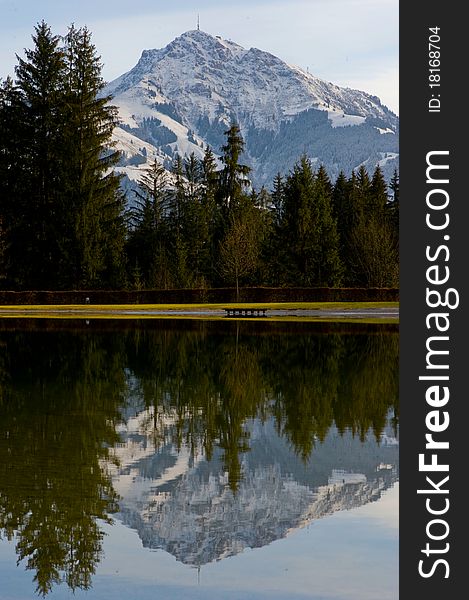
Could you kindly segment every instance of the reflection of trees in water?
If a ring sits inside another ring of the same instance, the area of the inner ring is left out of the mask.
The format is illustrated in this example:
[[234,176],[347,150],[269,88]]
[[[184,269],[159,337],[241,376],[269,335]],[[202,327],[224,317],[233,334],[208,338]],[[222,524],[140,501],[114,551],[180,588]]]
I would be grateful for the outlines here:
[[308,336],[288,347],[278,348],[280,358],[276,360],[269,372],[274,376],[276,404],[275,412],[280,429],[292,442],[297,452],[307,459],[313,448],[315,439],[323,441],[331,426],[335,423],[340,433],[349,429],[363,441],[367,432],[371,429],[379,440],[387,421],[387,416],[391,408],[397,418],[398,402],[398,335],[378,334],[371,335],[346,335]]
[[100,463],[108,454],[108,448],[119,440],[114,428],[118,421],[124,381],[121,371],[114,371],[115,353],[106,348],[106,344],[90,336],[76,337],[68,335],[50,336],[37,335],[13,335],[7,342],[8,358],[3,373],[7,380],[2,382],[0,400],[0,452],[3,458],[0,464],[0,533],[11,540],[15,537],[18,562],[25,559],[27,569],[34,570],[38,594],[46,595],[57,582],[65,581],[71,589],[91,587],[91,579],[101,555],[103,535],[96,519],[109,520],[108,515],[117,509],[117,499],[110,480]]
[[[235,489],[240,476],[240,453],[249,450],[249,438],[243,426],[248,418],[275,416],[279,433],[290,440],[296,452],[306,459],[311,454],[316,440],[323,441],[334,422],[341,433],[348,428],[363,440],[370,428],[380,438],[390,410],[398,415],[398,333],[351,334],[267,335],[206,335],[202,333],[168,332],[163,336],[151,332],[140,334],[138,348],[128,364],[140,383],[140,392],[146,406],[153,406],[155,415],[163,416],[171,410],[176,411],[177,421],[171,432],[172,439],[179,447],[184,442],[195,452],[201,445],[209,458],[215,445],[223,449],[225,466],[229,474],[230,485]],[[138,346],[130,342],[133,349]]]
[[253,335],[249,330],[209,334],[202,323],[198,332],[173,329],[133,329],[109,333],[59,332],[1,333],[0,340],[4,350],[0,373],[0,451],[3,459],[0,463],[0,533],[12,540],[16,535],[18,559],[36,572],[37,592],[46,595],[57,582],[64,581],[73,589],[89,587],[102,551],[103,534],[97,522],[117,510],[117,498],[102,462],[109,458],[109,451],[119,440],[115,430],[125,409],[126,398],[153,409],[154,442],[174,443],[179,449],[185,444],[195,455],[201,447],[209,460],[216,447],[221,448],[231,490],[236,491],[241,475],[241,453],[249,451],[250,440],[244,423],[251,418],[275,418],[279,433],[287,437],[297,453],[307,459],[318,440],[323,440],[334,421],[341,432],[348,428],[363,438],[370,427],[379,438],[391,408],[397,416],[398,372],[398,334],[275,334]]

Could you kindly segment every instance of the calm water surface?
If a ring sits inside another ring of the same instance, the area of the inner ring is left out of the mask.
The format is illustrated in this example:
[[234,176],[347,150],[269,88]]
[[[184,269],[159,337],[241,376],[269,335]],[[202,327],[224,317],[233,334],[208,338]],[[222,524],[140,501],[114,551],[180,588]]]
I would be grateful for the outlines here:
[[382,325],[284,324],[271,322],[139,321],[119,323],[112,321],[4,321],[0,323],[0,599],[50,598],[208,600],[320,599],[341,600],[398,600],[398,327]]

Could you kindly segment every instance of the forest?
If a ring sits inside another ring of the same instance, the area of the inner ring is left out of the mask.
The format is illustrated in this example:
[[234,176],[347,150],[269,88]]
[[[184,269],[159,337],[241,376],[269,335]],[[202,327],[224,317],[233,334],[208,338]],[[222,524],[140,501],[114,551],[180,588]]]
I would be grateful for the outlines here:
[[157,160],[144,170],[132,197],[126,197],[114,168],[120,155],[113,147],[112,132],[120,120],[110,97],[103,94],[105,83],[101,74],[102,65],[88,29],[70,26],[65,37],[55,35],[44,21],[35,27],[32,49],[26,50],[24,58],[17,57],[15,76],[0,83],[0,290],[131,290],[261,286],[346,287],[398,287],[399,219],[399,178],[397,170],[388,186],[379,167],[370,174],[363,165],[349,175],[341,172],[333,183],[325,169],[303,154],[289,173],[278,173],[270,188],[253,189],[249,179],[250,167],[243,162],[244,139],[235,121],[225,131],[225,144],[215,150],[207,146],[202,159],[192,156],[176,156],[170,173]]

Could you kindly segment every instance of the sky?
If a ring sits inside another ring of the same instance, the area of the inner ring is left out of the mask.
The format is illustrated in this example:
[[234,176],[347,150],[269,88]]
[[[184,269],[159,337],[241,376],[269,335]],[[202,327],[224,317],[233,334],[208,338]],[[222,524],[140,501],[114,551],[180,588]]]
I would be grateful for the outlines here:
[[[144,547],[136,531],[125,526],[116,518],[113,525],[101,524],[105,533],[103,558],[93,579],[91,592],[78,590],[73,594],[63,586],[55,588],[47,600],[79,600],[127,598],[138,598],[142,600],[220,600],[325,600],[395,600],[398,596],[398,541],[399,525],[398,520],[399,486],[397,484],[387,490],[380,499],[350,510],[344,510],[314,521],[307,527],[290,531],[288,536],[263,547],[245,550],[233,557],[203,565],[200,571],[182,563],[166,552],[150,550]],[[17,569],[14,545],[4,540],[0,542],[0,579],[3,593],[10,599],[29,600],[31,596],[33,572],[25,570],[23,561]]]
[[161,48],[183,32],[197,28],[197,15],[200,15],[200,28],[208,33],[230,39],[246,48],[255,47],[272,53],[288,63],[307,69],[314,75],[340,86],[363,90],[379,97],[383,103],[397,114],[399,110],[398,31],[399,0],[134,0],[0,0],[0,79],[13,74],[17,54],[22,56],[24,48],[32,47],[31,37],[35,24],[43,20],[51,26],[53,33],[63,35],[72,22],[78,27],[85,25],[91,30],[94,42],[103,62],[103,76],[108,82],[135,66],[143,49]]

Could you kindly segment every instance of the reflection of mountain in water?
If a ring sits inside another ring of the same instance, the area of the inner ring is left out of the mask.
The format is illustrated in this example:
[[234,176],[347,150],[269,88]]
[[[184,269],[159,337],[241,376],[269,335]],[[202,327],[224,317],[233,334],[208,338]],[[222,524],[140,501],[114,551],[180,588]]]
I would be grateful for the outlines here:
[[250,435],[250,449],[242,458],[242,476],[236,493],[230,487],[220,451],[216,451],[209,462],[201,451],[191,453],[184,444],[178,452],[168,435],[172,427],[171,414],[159,419],[159,439],[154,438],[154,417],[148,409],[129,419],[127,426],[121,431],[123,442],[115,452],[121,463],[114,471],[114,486],[121,497],[121,517],[127,525],[137,530],[145,547],[165,549],[183,563],[197,566],[237,554],[247,548],[264,546],[315,520],[337,511],[350,509],[378,499],[383,491],[397,481],[398,445],[390,430],[386,431],[379,445],[371,434],[362,442],[347,431],[341,436],[335,427],[330,430],[323,443],[317,443],[309,460],[304,461],[294,453],[285,438],[278,437],[272,418],[263,423],[257,419],[249,421],[246,427]]
[[[191,322],[190,329],[179,321],[149,322],[144,325],[105,330],[98,324],[83,329],[53,322],[53,327],[34,322],[30,329],[0,324],[0,448],[0,502],[0,536],[15,545],[18,562],[33,572],[37,593],[45,595],[62,581],[72,589],[88,589],[102,554],[102,523],[118,510],[127,524],[138,530],[146,547],[164,548],[189,565],[198,565],[276,540],[316,518],[375,499],[396,479],[397,450],[391,433],[398,427],[398,331],[380,327],[336,329],[277,323]],[[120,468],[113,464],[114,452],[121,461]],[[374,440],[389,436],[381,447]],[[114,484],[123,499],[118,505]]]

